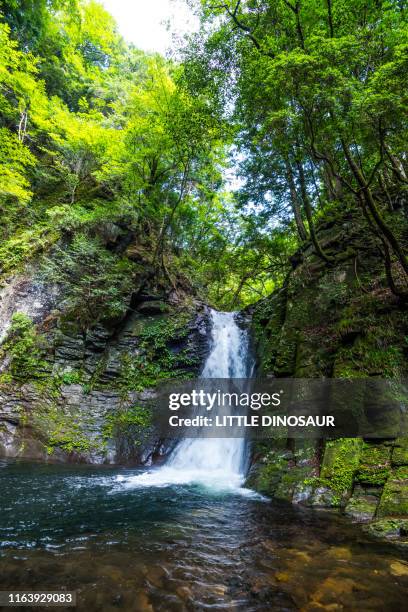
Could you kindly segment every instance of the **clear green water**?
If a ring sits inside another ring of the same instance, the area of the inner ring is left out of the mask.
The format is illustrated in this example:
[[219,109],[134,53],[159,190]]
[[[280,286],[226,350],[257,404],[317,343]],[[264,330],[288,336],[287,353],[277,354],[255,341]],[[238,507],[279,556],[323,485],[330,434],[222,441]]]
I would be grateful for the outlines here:
[[136,471],[114,468],[45,465],[2,461],[0,465],[1,589],[59,590],[65,588],[78,591],[79,610],[189,611],[206,610],[333,610],[406,610],[408,590],[408,564],[401,551],[367,540],[358,527],[332,514],[297,509],[231,492],[227,493],[193,485],[176,485],[165,487],[125,488],[126,478]]

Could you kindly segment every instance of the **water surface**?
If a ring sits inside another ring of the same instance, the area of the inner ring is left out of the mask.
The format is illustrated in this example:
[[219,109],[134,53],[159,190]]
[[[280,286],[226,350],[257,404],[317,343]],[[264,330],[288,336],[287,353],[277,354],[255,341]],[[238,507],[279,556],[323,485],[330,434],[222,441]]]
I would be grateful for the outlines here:
[[233,610],[251,611],[266,610],[405,610],[408,592],[408,563],[401,552],[367,539],[358,527],[330,513],[298,509],[257,498],[233,488],[225,490],[200,484],[175,484],[168,486],[143,486],[138,483],[136,470],[83,466],[47,465],[2,461],[0,471],[1,497],[0,506],[1,566],[0,589],[69,589],[78,591],[79,610],[123,610],[148,611]]

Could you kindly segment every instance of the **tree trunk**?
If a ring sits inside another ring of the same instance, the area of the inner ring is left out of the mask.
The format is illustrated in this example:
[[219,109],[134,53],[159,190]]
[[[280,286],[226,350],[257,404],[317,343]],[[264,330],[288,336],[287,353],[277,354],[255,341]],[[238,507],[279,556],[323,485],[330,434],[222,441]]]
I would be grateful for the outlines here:
[[360,169],[356,163],[346,143],[342,140],[341,142],[345,156],[355,178],[361,190],[365,203],[382,235],[386,238],[392,249],[399,260],[406,274],[408,275],[408,260],[399,242],[394,234],[383,218],[374,200],[371,190]]
[[313,214],[312,207],[308,193],[307,194],[306,184],[303,167],[301,162],[297,162],[297,166],[298,170],[301,189],[302,198],[304,205],[305,212],[308,223],[310,234],[311,240],[314,246],[315,250],[317,254],[321,259],[327,263],[331,262],[333,259],[326,255],[321,247],[316,234],[313,219]]
[[300,239],[305,242],[308,238],[307,232],[302,218],[301,211],[301,204],[297,193],[292,170],[291,166],[287,158],[285,161],[287,181],[288,182],[291,198],[291,203],[296,225]]

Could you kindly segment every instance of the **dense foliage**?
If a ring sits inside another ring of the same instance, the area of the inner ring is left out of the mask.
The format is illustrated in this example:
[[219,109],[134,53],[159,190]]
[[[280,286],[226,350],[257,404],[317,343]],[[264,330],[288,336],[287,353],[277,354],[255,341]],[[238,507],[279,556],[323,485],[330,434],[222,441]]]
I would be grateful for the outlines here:
[[[122,40],[110,15],[94,0],[6,0],[1,3],[0,40],[0,275],[16,271],[37,253],[51,254],[45,265],[49,280],[72,286],[66,301],[85,329],[105,311],[109,317],[122,313],[132,280],[141,270],[127,255],[130,247],[175,289],[186,281],[217,306],[235,308],[258,299],[286,278],[290,257],[311,240],[317,257],[330,266],[333,256],[318,239],[319,222],[329,216],[339,225],[345,209],[357,207],[384,260],[385,280],[393,293],[405,300],[408,274],[405,204],[408,172],[405,145],[407,138],[407,30],[405,4],[395,0],[303,0],[192,1],[202,18],[202,29],[183,50],[183,62],[176,63],[141,52]],[[225,168],[232,161],[243,177],[239,191],[231,191]],[[86,290],[90,298],[79,313],[79,305]]]
[[186,53],[186,70],[195,89],[222,100],[225,107],[234,107],[233,116],[238,128],[242,174],[245,182],[241,192],[241,204],[248,211],[257,207],[273,223],[295,223],[298,244],[310,239],[319,258],[330,266],[333,257],[320,242],[316,228],[320,218],[330,217],[340,224],[346,208],[359,209],[362,222],[377,244],[385,265],[385,273],[391,292],[406,300],[408,265],[406,250],[407,236],[406,212],[407,168],[406,142],[407,138],[407,92],[408,29],[405,3],[392,0],[377,1],[371,0],[239,0],[215,2],[192,2],[201,13],[204,26]]

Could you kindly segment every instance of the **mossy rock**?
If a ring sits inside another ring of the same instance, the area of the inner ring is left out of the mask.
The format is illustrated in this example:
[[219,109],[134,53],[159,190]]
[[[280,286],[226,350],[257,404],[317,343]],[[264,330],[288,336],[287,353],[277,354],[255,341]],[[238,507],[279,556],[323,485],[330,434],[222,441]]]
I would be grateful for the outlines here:
[[388,445],[365,442],[362,448],[360,458],[360,464],[356,476],[356,480],[360,483],[370,485],[381,486],[386,482],[390,472],[391,456],[391,447]]
[[316,461],[316,442],[306,439],[296,439],[294,442],[294,447],[293,452],[296,463],[297,466],[306,465],[314,465]]
[[260,373],[265,373],[274,369],[277,352],[277,348],[283,323],[285,318],[286,304],[286,290],[280,289],[272,294],[269,298],[262,300],[256,304],[252,319],[252,335],[254,339],[256,352],[258,357],[258,368]]
[[354,476],[358,467],[360,453],[362,442],[359,438],[344,438],[326,442],[320,474],[320,485],[327,488],[333,492],[334,496],[333,505],[343,505],[351,493],[353,485]]
[[321,485],[314,488],[313,494],[310,501],[310,505],[315,507],[332,508],[337,508],[340,504],[340,499],[338,494],[331,488],[328,486]]
[[303,335],[300,335],[299,340],[297,347],[296,353],[296,357],[295,374],[297,378],[304,378],[311,377],[311,373],[315,371],[315,356],[316,352],[314,347],[305,339]]
[[395,440],[395,445],[392,452],[392,465],[399,466],[408,465],[408,437],[402,437]]
[[313,468],[309,466],[293,466],[284,473],[275,491],[275,498],[286,501],[292,501],[294,496],[298,502],[300,498],[305,502],[307,496],[304,494],[308,492],[312,493],[312,488],[307,484],[309,479],[314,476]]
[[354,490],[352,496],[349,500],[345,508],[345,514],[358,521],[367,521],[372,520],[375,514],[379,501],[378,495],[371,494],[361,487],[357,485]]
[[288,469],[288,463],[293,456],[290,452],[286,450],[280,451],[271,451],[264,457],[262,461],[253,466],[246,482],[247,486],[254,489],[259,492],[273,497],[283,477],[286,473]]
[[362,443],[359,438],[340,438],[342,439],[333,440],[326,442],[321,468],[320,476],[323,478],[331,478],[336,475],[339,464],[350,469],[356,469],[358,462]]
[[387,538],[393,540],[398,539],[398,544],[408,548],[408,519],[384,518],[373,521],[363,527],[364,531],[374,537],[381,539]]
[[137,311],[145,315],[159,315],[170,311],[169,305],[165,302],[161,300],[155,300],[153,301],[147,301],[143,302],[137,306]]
[[408,466],[403,466],[392,470],[384,487],[377,513],[378,517],[393,516],[408,516]]
[[277,348],[277,355],[275,365],[275,370],[276,374],[282,377],[285,376],[290,376],[294,374],[296,365],[296,356],[298,337],[297,330],[292,328],[289,324],[285,324],[282,328],[278,347]]

